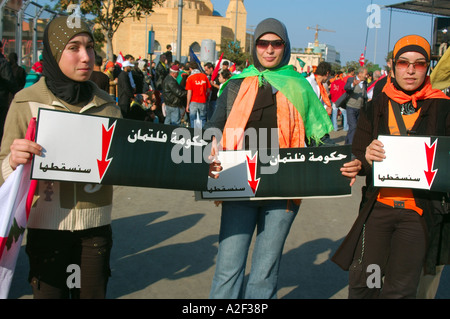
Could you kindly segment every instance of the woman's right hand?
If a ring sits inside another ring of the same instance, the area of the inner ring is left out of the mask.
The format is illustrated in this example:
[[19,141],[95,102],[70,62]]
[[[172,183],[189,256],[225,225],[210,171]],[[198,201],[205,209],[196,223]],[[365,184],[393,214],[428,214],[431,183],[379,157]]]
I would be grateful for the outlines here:
[[31,160],[33,155],[42,155],[42,147],[38,144],[32,141],[25,139],[15,139],[10,147],[11,155],[10,153],[9,164],[14,171],[19,165],[24,164]]
[[212,144],[211,153],[208,159],[212,162],[210,163],[209,168],[209,174],[208,172],[209,177],[216,179],[219,177],[219,172],[223,170],[223,168],[217,158],[218,153],[218,149],[217,142],[215,137],[213,137],[212,140]]
[[370,145],[366,148],[365,157],[368,163],[372,166],[374,160],[379,162],[386,158],[384,149],[384,145],[378,140],[376,139],[372,141]]

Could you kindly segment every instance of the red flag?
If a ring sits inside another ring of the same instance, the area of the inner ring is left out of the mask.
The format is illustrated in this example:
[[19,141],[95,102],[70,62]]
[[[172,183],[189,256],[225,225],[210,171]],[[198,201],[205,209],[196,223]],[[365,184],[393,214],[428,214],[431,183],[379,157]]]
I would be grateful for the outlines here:
[[233,63],[230,67],[229,69],[231,73],[235,72],[236,70],[236,63]]
[[365,62],[364,54],[362,53],[360,57],[359,62],[361,66],[364,66]]
[[122,65],[125,60],[124,55],[123,57],[122,52],[119,52],[119,54],[117,58],[116,63],[119,64],[120,67],[122,67]]
[[[24,232],[26,227],[31,206],[31,200],[34,193],[37,181],[30,181],[31,163],[24,165],[19,165],[5,181],[0,188],[0,286],[0,299],[6,299],[8,296],[18,256],[20,250]],[[34,140],[36,124],[36,118],[32,118],[29,125],[25,139]]]
[[221,64],[222,58],[223,60],[223,54],[225,53],[222,53],[217,64],[216,64],[215,68],[211,77],[211,81],[214,81],[216,78],[219,72]]

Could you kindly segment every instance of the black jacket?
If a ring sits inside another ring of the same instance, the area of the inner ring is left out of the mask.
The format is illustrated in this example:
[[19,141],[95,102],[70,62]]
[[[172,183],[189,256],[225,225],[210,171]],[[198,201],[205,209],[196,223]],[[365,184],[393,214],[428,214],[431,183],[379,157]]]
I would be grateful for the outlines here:
[[9,95],[10,93],[14,95],[18,90],[18,86],[14,76],[12,70],[11,66],[2,53],[0,53],[0,109],[7,108],[9,107],[10,96]]
[[178,83],[175,78],[173,78],[170,74],[166,76],[163,82],[162,91],[164,102],[167,106],[173,106],[180,107],[184,106],[184,99],[187,95],[187,91],[180,85]]
[[118,104],[122,111],[123,118],[124,117],[126,117],[130,109],[130,105],[134,96],[134,92],[130,81],[128,72],[123,71],[119,73],[118,80]]
[[157,90],[162,91],[162,85],[165,78],[169,73],[169,71],[166,63],[165,67],[160,61],[156,67],[155,74],[155,85]]

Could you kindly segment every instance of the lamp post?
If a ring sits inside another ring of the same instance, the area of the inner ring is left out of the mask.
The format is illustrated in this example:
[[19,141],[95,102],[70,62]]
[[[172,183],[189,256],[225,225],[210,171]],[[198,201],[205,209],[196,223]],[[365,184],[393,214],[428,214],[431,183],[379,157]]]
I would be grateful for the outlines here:
[[178,7],[178,29],[177,40],[176,55],[176,59],[179,61],[181,61],[181,49],[182,29],[182,16],[183,0],[179,0]]

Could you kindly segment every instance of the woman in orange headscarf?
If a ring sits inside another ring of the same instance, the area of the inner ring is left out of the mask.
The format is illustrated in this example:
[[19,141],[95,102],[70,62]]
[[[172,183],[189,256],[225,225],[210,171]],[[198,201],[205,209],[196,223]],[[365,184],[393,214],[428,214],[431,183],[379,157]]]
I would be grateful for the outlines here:
[[[446,194],[431,191],[411,189],[374,187],[372,164],[376,161],[382,161],[386,156],[382,143],[377,139],[379,135],[399,135],[446,136],[450,135],[450,100],[443,92],[432,88],[427,73],[430,62],[430,45],[424,38],[414,35],[402,37],[396,44],[393,53],[393,69],[395,77],[389,77],[382,93],[373,99],[362,111],[358,124],[351,151],[362,163],[362,168],[358,175],[366,175],[366,184],[358,218],[341,246],[333,257],[333,261],[349,272],[349,298],[415,298],[422,269],[427,273],[435,273],[436,261],[447,264],[449,260],[441,260],[441,256],[448,258],[450,249],[449,244],[442,240],[442,233],[435,231],[442,226],[445,231],[444,221],[445,207],[441,204]],[[371,287],[370,276],[377,265],[380,270],[380,277],[384,275],[384,283]],[[396,108],[401,114],[401,122],[397,122],[394,115]],[[401,129],[403,122],[406,129]]]

